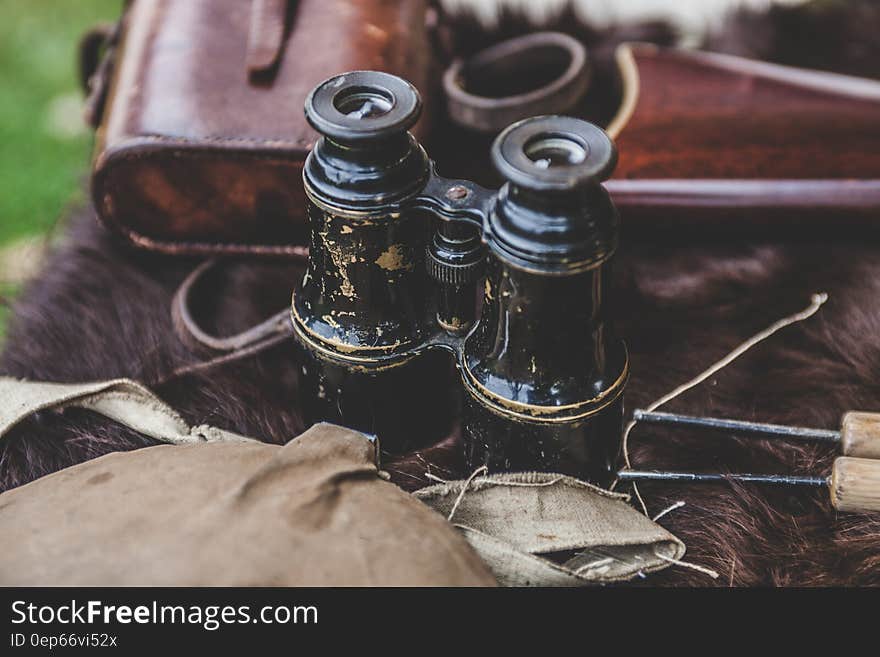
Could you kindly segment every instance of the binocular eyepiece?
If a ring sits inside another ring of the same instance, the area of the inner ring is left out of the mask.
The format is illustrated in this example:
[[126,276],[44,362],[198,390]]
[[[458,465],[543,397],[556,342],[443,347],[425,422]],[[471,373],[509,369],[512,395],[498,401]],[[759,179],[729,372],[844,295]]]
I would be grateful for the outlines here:
[[317,86],[306,100],[306,117],[321,136],[305,163],[304,178],[310,224],[310,256],[307,270],[293,294],[292,319],[302,354],[301,395],[307,419],[333,421],[378,435],[383,449],[398,454],[434,441],[450,430],[462,390],[461,425],[468,468],[485,464],[492,470],[555,470],[607,485],[616,469],[620,446],[623,392],[629,372],[626,349],[604,320],[610,263],[618,241],[618,215],[602,183],[617,163],[615,146],[600,128],[581,120],[560,116],[535,117],[514,123],[500,134],[492,146],[492,162],[506,182],[494,192],[468,181],[442,178],[408,129],[418,120],[421,104],[417,90],[398,76],[362,70],[334,77]]

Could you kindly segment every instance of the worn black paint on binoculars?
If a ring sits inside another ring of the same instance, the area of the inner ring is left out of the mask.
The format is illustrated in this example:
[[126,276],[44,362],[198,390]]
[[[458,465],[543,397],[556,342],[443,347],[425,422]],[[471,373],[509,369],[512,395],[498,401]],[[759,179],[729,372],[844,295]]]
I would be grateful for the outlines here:
[[[452,427],[458,390],[464,392],[460,415],[468,468],[486,464],[492,470],[555,470],[606,484],[614,474],[620,448],[623,391],[629,371],[626,350],[604,319],[610,262],[619,238],[617,212],[600,182],[609,176],[617,160],[614,145],[601,129],[583,121],[559,115],[520,120],[500,134],[492,149],[493,162],[507,182],[495,192],[468,181],[443,179],[408,130],[420,115],[420,96],[408,82],[388,74],[364,71],[335,76],[316,87],[306,102],[306,117],[321,135],[306,163],[303,180],[309,201],[311,261],[293,295],[292,318],[302,353],[301,399],[308,421],[329,420],[377,434],[384,452],[399,453],[431,443]],[[483,303],[477,314],[479,287]]]

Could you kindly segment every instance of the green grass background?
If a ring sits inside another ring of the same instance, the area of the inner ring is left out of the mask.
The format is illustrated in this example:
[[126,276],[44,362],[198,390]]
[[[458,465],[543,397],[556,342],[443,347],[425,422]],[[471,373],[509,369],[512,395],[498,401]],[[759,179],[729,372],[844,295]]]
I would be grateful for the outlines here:
[[[77,45],[81,34],[94,23],[116,20],[120,12],[122,0],[0,0],[0,248],[25,236],[43,233],[53,225],[66,207],[84,199],[82,182],[87,174],[92,138],[90,129],[74,133],[53,128],[57,123],[58,108],[70,108],[64,123],[74,126],[82,111],[75,101],[79,86],[77,75]],[[15,290],[0,284],[0,300],[14,295]],[[5,324],[6,306],[0,302],[0,338]]]

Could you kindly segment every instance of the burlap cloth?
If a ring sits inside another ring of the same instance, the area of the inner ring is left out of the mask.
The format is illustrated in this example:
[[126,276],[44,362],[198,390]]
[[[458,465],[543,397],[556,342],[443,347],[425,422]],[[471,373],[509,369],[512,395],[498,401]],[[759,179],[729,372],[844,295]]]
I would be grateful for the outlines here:
[[530,472],[501,474],[442,484],[416,491],[415,496],[449,518],[493,571],[501,584],[507,586],[572,586],[620,581],[659,570],[682,558],[685,545],[669,532],[628,505],[626,495],[612,493],[570,477],[551,473]]

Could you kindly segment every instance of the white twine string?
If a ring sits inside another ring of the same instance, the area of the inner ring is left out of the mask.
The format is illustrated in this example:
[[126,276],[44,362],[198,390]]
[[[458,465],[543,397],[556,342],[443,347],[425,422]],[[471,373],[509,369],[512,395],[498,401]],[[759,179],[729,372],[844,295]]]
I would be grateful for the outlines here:
[[[688,568],[707,575],[714,579],[718,579],[719,575],[715,570],[689,562],[675,559],[661,554],[655,549],[654,553],[658,558],[682,567]],[[680,500],[671,505],[653,517],[653,521],[655,522],[667,514],[680,508],[685,506],[686,502]]]
[[483,465],[478,468],[468,477],[451,510],[447,518],[450,523],[459,506],[472,481],[477,475],[488,472],[487,466]]
[[691,569],[706,575],[714,579],[718,579],[719,575],[716,571],[709,568],[692,563],[673,558],[662,554],[656,551],[654,551],[655,556],[660,559],[666,561],[675,565]]
[[[812,296],[810,305],[800,312],[779,320],[742,343],[718,361],[689,381],[679,386],[646,407],[647,412],[653,411],[690,389],[698,385],[728,365],[753,347],[787,326],[807,319],[816,313],[828,299],[827,293],[817,293]],[[628,436],[637,422],[634,418],[625,427],[622,439],[622,445],[625,464],[627,468],[631,468],[631,464],[628,451]],[[633,490],[640,504],[645,515],[649,515],[646,505],[640,493],[637,485],[633,482]],[[618,482],[616,481],[611,486],[612,491]]]
[[652,521],[656,522],[658,520],[669,513],[679,508],[683,507],[686,503],[683,501],[678,501],[676,502],[659,513],[652,518]]

